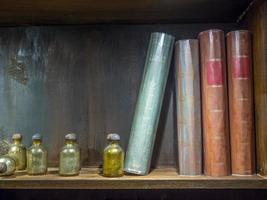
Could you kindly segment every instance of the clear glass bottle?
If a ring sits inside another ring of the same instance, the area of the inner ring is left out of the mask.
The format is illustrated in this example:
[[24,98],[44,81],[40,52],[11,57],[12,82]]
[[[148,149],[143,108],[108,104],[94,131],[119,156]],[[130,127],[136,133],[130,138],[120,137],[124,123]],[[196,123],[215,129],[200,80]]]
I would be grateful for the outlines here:
[[43,146],[42,145],[42,137],[40,134],[36,134],[32,136],[32,145],[27,151],[27,173],[30,175],[41,175],[46,174],[47,170],[47,152]]
[[5,156],[0,156],[0,176],[6,176],[13,175],[16,169],[16,164],[15,160],[11,157],[7,155],[3,155]]
[[22,135],[18,133],[14,133],[12,137],[12,145],[11,143],[10,148],[8,154],[10,156],[15,160],[16,164],[16,170],[24,170],[26,167],[26,148],[22,143]]
[[65,135],[65,144],[61,150],[60,155],[59,175],[64,176],[74,176],[79,174],[80,168],[80,150],[77,143],[77,139],[76,134],[72,133]]
[[119,144],[120,136],[117,134],[109,134],[107,137],[108,142],[109,140],[109,145],[104,149],[103,160],[103,175],[109,177],[118,177],[123,176],[124,160],[124,152],[120,145]]

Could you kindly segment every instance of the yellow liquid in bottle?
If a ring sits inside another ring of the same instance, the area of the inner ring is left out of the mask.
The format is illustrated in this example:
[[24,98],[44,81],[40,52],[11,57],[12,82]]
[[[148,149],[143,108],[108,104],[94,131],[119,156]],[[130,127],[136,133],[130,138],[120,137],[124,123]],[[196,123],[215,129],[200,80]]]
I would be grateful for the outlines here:
[[9,150],[8,155],[14,159],[16,163],[16,170],[24,170],[26,167],[26,148],[22,143],[21,145],[21,140],[17,139],[15,139],[11,145]]
[[109,177],[118,177],[123,176],[124,160],[124,152],[123,150],[118,143],[118,141],[111,141],[109,145],[105,148],[103,158],[103,175]]

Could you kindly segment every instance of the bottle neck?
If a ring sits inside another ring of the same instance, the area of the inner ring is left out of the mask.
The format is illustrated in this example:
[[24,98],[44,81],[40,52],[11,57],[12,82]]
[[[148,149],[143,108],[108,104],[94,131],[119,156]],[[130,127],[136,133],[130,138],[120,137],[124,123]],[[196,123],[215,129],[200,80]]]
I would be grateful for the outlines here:
[[40,146],[41,144],[41,140],[33,140],[33,145],[36,146]]
[[77,144],[76,141],[77,140],[65,140],[65,145],[69,146],[73,146],[73,145]]
[[115,146],[119,145],[119,141],[117,141],[111,140],[109,143],[110,145]]
[[13,139],[13,144],[17,144],[15,145],[21,144],[21,139]]

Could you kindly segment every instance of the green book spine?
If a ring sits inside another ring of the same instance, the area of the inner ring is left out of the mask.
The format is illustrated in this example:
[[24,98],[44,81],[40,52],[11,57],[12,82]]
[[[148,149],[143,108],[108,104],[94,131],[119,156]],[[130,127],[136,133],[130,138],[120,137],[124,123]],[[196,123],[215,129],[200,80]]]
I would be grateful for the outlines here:
[[145,175],[149,172],[151,159],[160,113],[170,65],[175,38],[173,36],[163,33],[152,33],[151,36],[146,59],[143,77],[140,88],[135,110],[126,156],[125,165],[125,171],[131,173],[141,175]]

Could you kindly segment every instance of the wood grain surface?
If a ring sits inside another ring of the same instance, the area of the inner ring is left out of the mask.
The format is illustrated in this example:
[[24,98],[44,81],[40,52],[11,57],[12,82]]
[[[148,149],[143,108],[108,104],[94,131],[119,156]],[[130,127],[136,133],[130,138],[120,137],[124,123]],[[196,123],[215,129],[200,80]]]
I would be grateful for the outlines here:
[[202,91],[202,104],[203,134],[204,156],[204,171],[205,175],[218,176],[224,176],[230,174],[230,165],[229,132],[227,88],[226,77],[226,70],[225,43],[223,31],[216,29],[201,32],[199,35],[200,43],[202,78],[201,77]]
[[252,83],[253,83],[252,79],[253,75],[251,47],[251,32],[244,30],[239,31],[232,31],[227,34],[227,53],[228,75],[229,106],[230,128],[231,150],[231,166],[233,174],[250,175],[255,173],[255,142],[254,119],[254,115]]
[[257,171],[263,175],[267,175],[267,125],[266,121],[267,105],[267,2],[263,0],[257,3],[251,11],[248,16],[248,21],[249,27],[253,34],[253,60],[254,82],[255,108],[255,120],[256,136],[257,158]]
[[79,176],[67,177],[62,177],[58,176],[58,170],[54,168],[51,168],[46,176],[28,176],[22,171],[11,177],[0,177],[0,189],[190,189],[243,189],[267,189],[267,179],[258,175],[244,177],[240,176],[213,177],[201,176],[178,176],[175,168],[167,168],[154,170],[148,176],[140,176],[128,175],[118,178],[109,178],[101,176],[98,169],[94,168],[83,168]]

